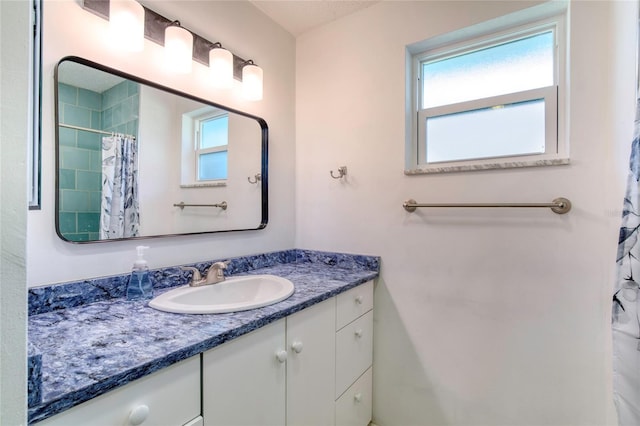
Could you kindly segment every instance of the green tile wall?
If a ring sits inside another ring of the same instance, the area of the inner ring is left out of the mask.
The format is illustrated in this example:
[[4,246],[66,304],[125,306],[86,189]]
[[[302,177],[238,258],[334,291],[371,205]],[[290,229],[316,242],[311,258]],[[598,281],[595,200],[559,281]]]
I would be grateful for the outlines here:
[[139,84],[129,81],[125,81],[108,90],[103,93],[103,109],[101,119],[103,123],[103,130],[132,135],[137,135],[138,129],[139,93]]
[[[59,131],[60,157],[59,184],[60,207],[59,220],[60,233],[67,239],[73,241],[83,241],[99,239],[99,230],[101,203],[102,156],[101,147],[103,135],[87,131],[77,130],[61,127]],[[60,123],[74,125],[99,130],[136,135],[138,131],[139,85],[133,82],[125,81],[101,93],[95,92],[61,83],[58,92]]]

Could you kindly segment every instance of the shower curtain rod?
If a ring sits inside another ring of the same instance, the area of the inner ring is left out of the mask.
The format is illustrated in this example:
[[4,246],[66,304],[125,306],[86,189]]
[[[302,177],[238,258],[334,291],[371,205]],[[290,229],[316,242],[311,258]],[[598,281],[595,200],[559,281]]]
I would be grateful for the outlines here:
[[123,135],[124,137],[128,137],[134,139],[135,141],[136,137],[137,136],[125,134],[121,134],[117,132],[111,132],[94,129],[77,126],[60,123],[59,126],[62,127],[78,130],[91,132],[101,134],[113,136],[116,135]]

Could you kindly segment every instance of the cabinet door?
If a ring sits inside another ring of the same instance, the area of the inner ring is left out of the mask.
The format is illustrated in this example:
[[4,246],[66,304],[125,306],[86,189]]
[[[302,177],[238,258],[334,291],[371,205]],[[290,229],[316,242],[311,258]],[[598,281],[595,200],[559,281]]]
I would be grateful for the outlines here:
[[335,396],[335,297],[296,313],[287,318],[287,346],[289,354],[287,361],[287,426],[294,426],[301,425],[308,426],[328,426],[334,424]]
[[36,424],[40,426],[90,426],[143,424],[147,426],[180,426],[200,415],[200,356],[195,356],[130,383]]
[[285,349],[285,318],[203,353],[203,414],[205,426],[264,425],[285,425],[286,354]]

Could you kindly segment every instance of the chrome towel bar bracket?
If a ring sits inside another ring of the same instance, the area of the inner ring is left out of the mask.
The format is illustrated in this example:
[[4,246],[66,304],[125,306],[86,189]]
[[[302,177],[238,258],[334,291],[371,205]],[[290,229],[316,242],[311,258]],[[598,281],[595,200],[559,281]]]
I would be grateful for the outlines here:
[[403,204],[403,208],[408,212],[414,212],[417,208],[421,208],[425,207],[430,208],[456,208],[460,207],[471,208],[501,208],[505,207],[514,208],[550,208],[554,213],[561,214],[566,214],[571,210],[572,204],[568,198],[560,197],[555,199],[550,203],[461,203],[457,204],[435,203],[419,203],[412,199],[407,200]]

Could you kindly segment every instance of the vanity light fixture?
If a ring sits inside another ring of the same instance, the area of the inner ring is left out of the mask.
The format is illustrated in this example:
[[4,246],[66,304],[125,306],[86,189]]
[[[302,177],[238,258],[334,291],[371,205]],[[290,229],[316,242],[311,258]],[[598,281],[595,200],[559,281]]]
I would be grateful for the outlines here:
[[165,66],[171,71],[180,74],[187,74],[191,72],[192,66],[193,44],[193,36],[190,31],[180,26],[180,21],[173,21],[165,30],[164,46]]
[[242,69],[242,88],[245,99],[252,101],[258,101],[263,99],[263,70],[259,67],[251,60],[246,60]]
[[[213,85],[219,88],[232,86],[234,82],[228,83],[227,77],[220,77],[220,73],[226,73],[218,61],[225,54],[224,63],[228,63],[228,57],[231,53],[232,79],[242,82],[242,91],[245,98],[254,101],[263,100],[263,71],[251,60],[246,60],[224,49],[219,42],[213,43],[181,26],[179,21],[173,21],[161,15],[149,8],[140,6],[135,0],[79,0],[82,4],[84,9],[96,15],[108,20],[117,13],[111,11],[119,3],[127,3],[136,5],[142,12],[143,38],[140,43],[144,45],[144,38],[163,46],[166,65],[167,70],[177,73],[190,73],[192,68],[192,60],[206,66],[210,66],[213,77]],[[120,48],[129,50],[136,44],[137,36],[123,35]],[[120,29],[116,34],[124,34],[124,30]],[[131,25],[125,25],[128,29]]]
[[145,13],[143,6],[134,0],[111,0],[109,6],[109,27],[110,39],[115,47],[121,50],[125,50],[131,52],[138,52],[143,50],[144,46],[144,35]]
[[231,88],[233,84],[234,74],[233,54],[229,51],[222,47],[221,43],[217,42],[213,44],[213,48],[209,52],[209,65],[213,87],[222,88]]

